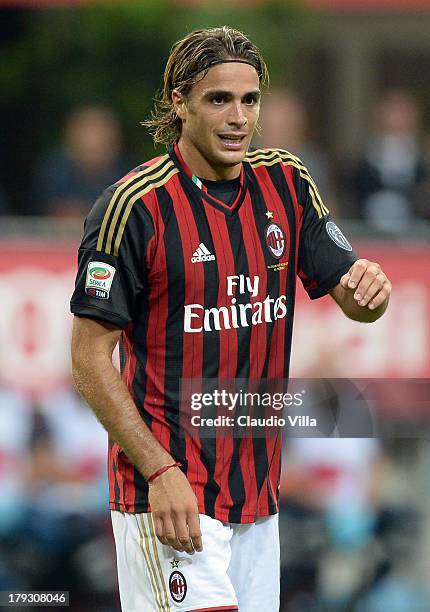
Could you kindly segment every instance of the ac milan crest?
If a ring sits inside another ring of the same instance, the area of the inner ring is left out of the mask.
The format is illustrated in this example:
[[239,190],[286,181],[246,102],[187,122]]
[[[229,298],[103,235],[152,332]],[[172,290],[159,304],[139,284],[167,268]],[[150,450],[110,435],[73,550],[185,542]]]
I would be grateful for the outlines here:
[[280,259],[283,255],[285,251],[285,246],[286,242],[284,233],[282,229],[275,223],[270,223],[266,229],[266,242],[269,249],[273,257]]
[[170,593],[172,597],[175,602],[181,602],[184,600],[187,593],[187,584],[185,578],[182,573],[178,571],[174,571],[170,576],[169,581],[169,587]]

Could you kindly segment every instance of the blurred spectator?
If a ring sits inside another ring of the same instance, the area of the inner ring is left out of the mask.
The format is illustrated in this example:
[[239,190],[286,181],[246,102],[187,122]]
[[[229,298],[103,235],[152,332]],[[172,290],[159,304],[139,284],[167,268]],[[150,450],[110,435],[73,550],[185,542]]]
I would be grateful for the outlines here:
[[92,413],[72,387],[45,395],[39,402],[36,427],[33,435],[31,471],[28,485],[31,493],[31,510],[21,531],[23,539],[31,549],[31,554],[40,560],[30,568],[32,588],[37,590],[66,588],[73,592],[74,610],[81,610],[77,602],[82,602],[84,609],[109,611],[116,609],[115,595],[117,587],[115,570],[113,541],[107,508],[108,492],[106,469],[107,434]]
[[306,476],[307,487],[296,491],[296,504],[303,504],[308,511],[312,508],[316,515],[320,514],[323,532],[326,538],[326,545],[315,558],[316,581],[315,583],[317,599],[324,602],[326,608],[332,610],[342,610],[360,589],[368,566],[369,551],[376,524],[377,504],[375,508],[375,480],[378,472],[377,467],[380,457],[380,448],[377,440],[368,438],[325,438],[303,439],[291,439],[287,460],[293,473],[298,469]]
[[287,430],[282,470],[280,526],[281,542],[281,574],[285,595],[281,610],[287,612],[346,611],[367,578],[366,571],[380,508],[379,479],[384,462],[380,442],[372,437],[373,430],[368,407],[360,403],[354,383],[340,377],[339,357],[335,351],[329,349],[317,353],[307,371],[306,400],[301,412],[317,419],[318,426],[313,437],[299,437],[300,431]]
[[324,200],[328,207],[333,206],[333,198],[329,165],[326,158],[320,151],[317,145],[309,139],[307,113],[303,103],[297,95],[285,89],[274,89],[263,98],[260,117],[261,135],[257,144],[265,148],[277,148],[286,149],[294,155],[300,157],[312,176]]
[[18,547],[17,542],[17,535],[27,510],[26,470],[28,470],[30,441],[32,426],[32,417],[30,408],[22,395],[14,391],[0,387],[0,488],[1,492],[0,511],[0,590],[26,588],[26,584],[22,575],[17,569],[16,556]]
[[[415,492],[419,483],[412,480],[419,461],[420,440],[398,440],[396,446],[371,437],[350,438],[338,437],[346,427],[342,423],[342,413],[351,418],[348,396],[343,396],[344,385],[339,386],[340,379],[320,379],[307,384],[306,414],[319,415],[317,434],[323,437],[302,438],[290,433],[285,445],[281,490],[280,532],[281,540],[282,612],[378,612],[387,610],[398,612],[423,612],[428,609],[428,588],[417,581],[417,544],[422,536],[422,510]],[[323,387],[329,382],[331,390],[342,389],[336,398]],[[359,403],[354,402],[353,409],[362,413]],[[330,365],[326,362],[323,369],[330,370]],[[364,431],[371,431],[367,424]]]
[[107,500],[106,468],[107,434],[92,412],[71,386],[48,394],[41,398],[38,405],[39,413],[39,426],[34,438],[33,451],[32,481],[33,489],[33,503],[45,511],[54,511],[58,513],[93,514],[105,513]]
[[65,124],[62,145],[39,161],[36,168],[35,189],[35,198],[39,205],[39,210],[30,212],[67,217],[85,217],[98,195],[106,186],[111,184],[125,174],[130,165],[129,161],[122,155],[121,130],[117,119],[110,109],[96,106],[85,106],[77,109],[68,117]]
[[420,110],[415,100],[408,92],[399,90],[386,93],[378,102],[374,115],[374,132],[370,139],[362,159],[358,161],[354,173],[353,184],[360,217],[376,230],[393,233],[399,233],[405,230],[414,219],[419,219],[422,212],[423,202],[426,210],[426,216],[430,216],[428,201],[430,189],[424,189],[425,181],[429,179],[428,169],[420,140]]
[[290,438],[287,443],[287,451],[284,456],[284,473],[281,490],[282,498],[280,519],[282,543],[282,572],[284,585],[288,593],[285,610],[311,610],[315,610],[324,601],[324,610],[342,610],[360,588],[365,575],[366,562],[376,523],[375,490],[375,481],[380,454],[379,442],[375,439],[357,438]]

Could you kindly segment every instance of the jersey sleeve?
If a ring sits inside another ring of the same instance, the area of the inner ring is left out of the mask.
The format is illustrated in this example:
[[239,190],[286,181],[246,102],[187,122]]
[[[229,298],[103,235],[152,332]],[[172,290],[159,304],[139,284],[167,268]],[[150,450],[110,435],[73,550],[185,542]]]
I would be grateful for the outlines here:
[[121,186],[114,186],[105,190],[95,203],[85,222],[83,238],[78,252],[78,268],[74,292],[71,299],[71,312],[75,315],[97,319],[124,328],[134,317],[138,296],[146,287],[146,253],[154,231],[151,217],[141,201],[135,202],[130,210],[121,196]]
[[331,217],[320,196],[317,187],[305,168],[296,171],[296,184],[298,199],[303,205],[303,216],[299,244],[298,274],[310,298],[314,299],[324,296],[335,286],[339,283],[340,279],[357,259],[357,256],[348,240]]

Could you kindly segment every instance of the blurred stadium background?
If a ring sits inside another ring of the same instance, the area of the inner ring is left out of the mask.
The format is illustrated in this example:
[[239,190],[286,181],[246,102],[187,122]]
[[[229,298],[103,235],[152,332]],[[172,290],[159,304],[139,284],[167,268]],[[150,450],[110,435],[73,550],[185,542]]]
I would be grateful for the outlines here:
[[[138,124],[148,113],[172,42],[194,27],[229,24],[245,31],[261,47],[270,68],[272,93],[263,99],[262,134],[255,143],[286,148],[304,158],[326,201],[362,255],[379,260],[395,284],[392,304],[384,319],[369,327],[350,322],[325,298],[315,305],[299,290],[292,363],[294,376],[430,379],[430,0],[216,0],[151,0],[111,2],[11,0],[0,4],[0,375],[0,589],[68,589],[73,611],[119,611],[113,545],[108,514],[105,465],[106,435],[74,392],[70,381],[68,301],[73,288],[76,254],[84,217],[98,192],[132,166],[155,154],[150,137]],[[384,403],[383,418],[394,433],[389,438],[295,439],[287,445],[282,475],[282,612],[428,612],[430,608],[430,418],[428,389],[425,402],[415,403],[406,393]]]

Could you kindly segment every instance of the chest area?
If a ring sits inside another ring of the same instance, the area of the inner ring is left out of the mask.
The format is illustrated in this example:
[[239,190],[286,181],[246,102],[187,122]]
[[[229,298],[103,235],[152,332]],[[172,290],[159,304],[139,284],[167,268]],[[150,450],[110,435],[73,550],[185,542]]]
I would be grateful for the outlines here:
[[231,299],[240,303],[262,301],[268,296],[275,298],[285,293],[288,278],[295,274],[296,261],[296,235],[294,214],[288,214],[284,207],[276,206],[248,193],[239,209],[228,215],[202,199],[188,201],[171,209],[166,217],[162,235],[159,239],[156,256],[149,272],[150,285],[161,291],[169,291],[179,304],[196,303],[204,304],[209,307],[231,304]]

